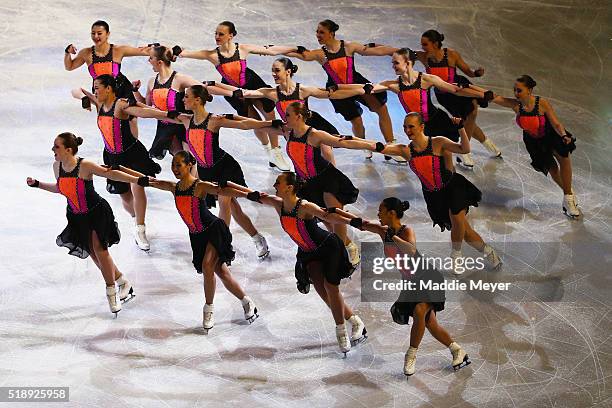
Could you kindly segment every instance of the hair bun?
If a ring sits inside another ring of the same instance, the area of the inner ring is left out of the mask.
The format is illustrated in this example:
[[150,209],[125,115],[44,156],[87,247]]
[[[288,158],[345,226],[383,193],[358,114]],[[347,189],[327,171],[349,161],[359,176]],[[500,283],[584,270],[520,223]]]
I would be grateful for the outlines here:
[[83,141],[84,140],[80,137],[76,137],[76,144],[79,145],[77,146],[82,145]]
[[298,70],[298,66],[294,64],[291,68],[291,72],[294,73],[296,73]]
[[444,34],[440,33],[440,42],[444,41],[445,37]]
[[211,102],[213,101],[213,97],[212,95],[208,95],[206,99],[207,102]]
[[401,203],[401,207],[403,211],[407,211],[410,207],[410,205],[409,201],[404,201]]

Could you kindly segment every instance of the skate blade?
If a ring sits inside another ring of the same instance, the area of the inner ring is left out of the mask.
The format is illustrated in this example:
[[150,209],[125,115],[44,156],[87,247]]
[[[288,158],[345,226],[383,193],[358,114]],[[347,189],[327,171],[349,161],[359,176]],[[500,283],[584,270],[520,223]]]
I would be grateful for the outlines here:
[[362,343],[366,342],[366,341],[368,337],[367,335],[363,335],[359,338],[354,340],[351,340],[351,346],[356,346]]
[[285,170],[281,168],[275,164],[271,162],[268,162],[270,170],[274,170],[280,172],[284,172],[291,171],[291,169],[289,169]]
[[125,298],[120,300],[122,304],[128,303],[129,302],[135,298],[135,295],[133,294],[129,294],[131,295],[127,295],[129,296]]
[[474,165],[469,165],[465,163],[458,157],[456,157],[456,162],[463,168],[467,170],[472,170],[474,169]]
[[563,207],[563,211],[565,215],[569,218],[573,220],[577,220],[581,219],[583,214],[582,213],[580,210],[578,215],[572,215],[567,211],[565,207]]
[[252,324],[258,317],[259,319],[259,315],[256,308],[255,311],[253,315],[244,319],[250,324]]
[[209,328],[204,328],[203,326],[202,331],[204,335],[208,335],[210,331],[215,326],[213,326]]
[[265,259],[269,256],[270,252],[269,249],[266,253],[260,256],[258,256],[258,259],[261,261]]
[[463,360],[460,364],[456,365],[453,366],[454,371],[457,371],[464,367],[465,367],[471,364],[471,362],[469,359],[468,355],[465,355],[464,359]]
[[415,374],[416,373],[408,373],[404,372],[404,375],[407,377],[409,377]]
[[149,252],[150,250],[150,248],[146,249],[143,248],[139,246],[137,241],[136,240],[134,241],[139,249],[145,252]]
[[110,312],[114,314],[114,317],[112,318],[116,319],[118,318],[118,314],[121,310],[120,308],[118,311],[112,312]]

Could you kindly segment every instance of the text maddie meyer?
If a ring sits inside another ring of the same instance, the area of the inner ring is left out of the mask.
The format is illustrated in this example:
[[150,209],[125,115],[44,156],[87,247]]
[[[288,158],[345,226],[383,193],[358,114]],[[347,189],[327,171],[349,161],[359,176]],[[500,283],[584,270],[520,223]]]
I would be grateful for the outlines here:
[[420,280],[416,281],[404,280],[399,280],[391,282],[387,282],[382,280],[374,280],[372,283],[374,291],[396,291],[400,290],[415,291],[429,290],[438,291],[464,291],[471,290],[495,292],[496,291],[505,291],[509,290],[510,282],[484,282],[480,280],[458,281],[460,280],[444,280],[440,282],[429,280]]

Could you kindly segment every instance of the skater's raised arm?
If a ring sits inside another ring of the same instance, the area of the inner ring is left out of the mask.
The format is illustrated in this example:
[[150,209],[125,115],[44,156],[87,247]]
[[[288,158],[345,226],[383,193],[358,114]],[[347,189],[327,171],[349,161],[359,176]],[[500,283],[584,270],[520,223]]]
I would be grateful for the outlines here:
[[453,122],[457,125],[460,138],[460,142],[458,143],[451,140],[443,136],[437,136],[432,138],[432,143],[434,151],[438,149],[460,154],[465,154],[470,152],[470,145],[468,137],[463,126],[463,120],[456,118],[452,118]]

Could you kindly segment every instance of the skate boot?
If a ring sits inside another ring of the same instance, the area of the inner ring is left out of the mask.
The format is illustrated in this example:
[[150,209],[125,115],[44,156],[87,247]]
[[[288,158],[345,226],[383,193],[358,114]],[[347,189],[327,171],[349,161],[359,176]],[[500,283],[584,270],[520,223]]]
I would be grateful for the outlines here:
[[494,155],[494,157],[500,158],[502,157],[502,153],[499,149],[494,143],[491,139],[487,138],[482,143],[482,144],[488,151]]
[[495,251],[490,245],[486,244],[483,251],[483,254],[488,265],[489,269],[494,270],[498,269],[501,266],[502,262],[501,258],[497,255]]
[[252,239],[256,247],[256,251],[257,257],[261,260],[265,259],[269,254],[269,250],[266,239],[260,234],[258,232],[256,235],[252,236]]
[[123,276],[116,281],[119,291],[119,298],[122,303],[126,303],[133,299],[135,296],[133,288],[130,282]]
[[456,159],[457,163],[459,163],[464,168],[472,171],[475,164],[470,152],[466,154],[462,154],[461,157],[457,156]]
[[563,212],[569,217],[573,219],[577,219],[580,215],[576,201],[576,196],[572,193],[573,194],[564,195],[563,202]]
[[450,256],[452,260],[452,267],[451,272],[457,276],[461,275],[465,272],[463,256],[461,250],[452,250]]
[[117,297],[117,292],[115,287],[114,285],[112,286],[107,286],[106,289],[106,293],[111,313],[114,313],[116,319],[118,311],[121,311],[121,304]]
[[350,242],[349,244],[345,246],[347,252],[349,256],[349,260],[354,269],[355,268],[359,265],[361,258],[359,247],[353,242]]
[[[389,156],[385,155],[384,158],[388,161],[392,159],[393,160],[397,163],[400,164],[405,164],[408,162],[407,161],[404,157],[400,156]],[[394,138],[391,142],[387,143],[388,145],[397,143],[397,140],[395,139]]]
[[146,229],[144,224],[140,225],[136,225],[134,231],[135,241],[137,245],[141,250],[145,251],[149,251],[150,249],[150,245],[148,239],[146,235]]
[[252,324],[259,316],[258,314],[258,310],[254,303],[248,296],[244,296],[244,297],[241,301],[243,307],[245,319],[250,324]]
[[203,327],[205,330],[207,334],[209,330],[213,328],[214,324],[214,318],[213,314],[214,310],[214,306],[211,304],[205,304],[203,308]]
[[411,346],[410,346],[405,355],[404,365],[404,369],[403,370],[405,375],[407,376],[411,376],[415,373],[416,369],[416,357],[417,351],[418,349]]
[[367,331],[365,325],[358,315],[353,314],[348,320],[351,324],[351,345],[354,346],[366,340],[368,336],[367,335]]
[[345,324],[336,325],[336,335],[338,343],[340,350],[346,358],[346,354],[350,351],[351,347],[351,343],[347,332]]
[[471,364],[468,356],[462,348],[456,343],[452,342],[449,346],[449,350],[451,351],[453,359],[452,362],[453,369],[456,371],[470,364]]
[[284,158],[280,147],[271,148],[269,144],[264,147],[268,153],[269,161],[269,166],[272,168],[276,168],[281,171],[291,171],[291,167]]

